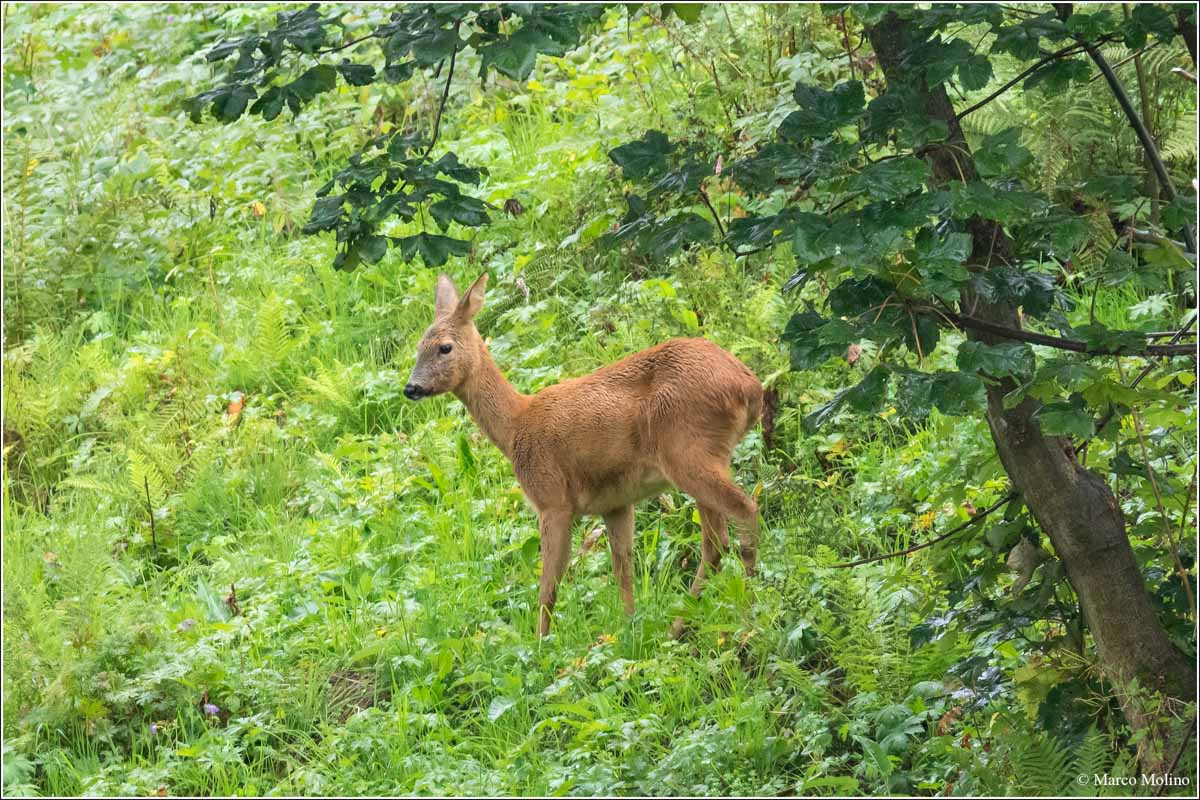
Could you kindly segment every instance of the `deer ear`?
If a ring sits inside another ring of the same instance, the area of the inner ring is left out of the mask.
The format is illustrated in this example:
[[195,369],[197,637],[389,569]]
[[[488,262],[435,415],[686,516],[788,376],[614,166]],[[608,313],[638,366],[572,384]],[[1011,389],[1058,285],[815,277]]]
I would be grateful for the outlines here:
[[438,279],[435,296],[435,317],[441,318],[450,314],[458,304],[458,293],[451,279],[446,274],[440,274]]
[[486,272],[476,280],[463,296],[458,306],[456,313],[463,321],[472,319],[482,309],[488,276]]

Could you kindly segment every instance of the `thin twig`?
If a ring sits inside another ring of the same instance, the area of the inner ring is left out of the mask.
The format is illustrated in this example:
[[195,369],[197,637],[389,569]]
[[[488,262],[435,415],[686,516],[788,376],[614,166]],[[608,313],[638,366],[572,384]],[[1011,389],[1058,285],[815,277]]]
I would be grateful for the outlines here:
[[718,213],[712,204],[704,187],[700,185],[699,190],[699,194],[704,203],[711,213],[720,233],[722,239],[726,238],[726,231]]
[[[422,158],[426,158],[432,150],[440,134],[440,123],[447,103],[451,85],[457,53],[459,49],[457,41],[450,57],[450,61],[445,85],[436,115],[432,138]],[[457,40],[460,23],[456,23],[454,30],[455,37]]]
[[[1124,58],[1112,65],[1114,70],[1122,66],[1132,60],[1144,54],[1160,44],[1156,42],[1143,48]],[[1088,83],[1092,83],[1104,77],[1103,72],[1090,78]]]
[[909,554],[931,546],[945,540],[985,519],[990,514],[1015,499],[1020,494],[1016,491],[1011,491],[992,505],[977,513],[968,520],[936,538],[902,550],[859,560],[833,565],[834,569],[848,568]]
[[148,482],[148,475],[144,475],[144,486],[145,490],[147,507],[149,519],[152,538],[152,546],[155,559],[157,559],[157,549],[156,530],[153,509]]
[[313,54],[323,54],[340,51],[348,48],[354,45],[372,38],[381,38],[381,34],[377,32],[373,32],[363,36],[338,45],[327,48],[315,50]]
[[1180,75],[1194,84],[1197,84],[1197,77],[1183,68],[1176,67],[1171,69],[1171,73],[1174,74]]

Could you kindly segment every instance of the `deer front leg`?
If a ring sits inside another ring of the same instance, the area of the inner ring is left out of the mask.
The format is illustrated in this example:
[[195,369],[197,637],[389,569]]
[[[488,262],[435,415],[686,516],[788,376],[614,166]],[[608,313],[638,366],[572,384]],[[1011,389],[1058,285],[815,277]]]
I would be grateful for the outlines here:
[[624,609],[627,615],[632,615],[634,611],[632,584],[632,551],[634,528],[634,512],[632,506],[626,506],[603,516],[607,528],[610,551],[614,575],[617,580]]
[[551,616],[556,601],[558,585],[566,569],[569,560],[572,514],[568,511],[543,511],[540,515],[539,523],[541,542],[542,570],[540,582],[539,601],[540,610],[539,637],[543,637],[549,633]]

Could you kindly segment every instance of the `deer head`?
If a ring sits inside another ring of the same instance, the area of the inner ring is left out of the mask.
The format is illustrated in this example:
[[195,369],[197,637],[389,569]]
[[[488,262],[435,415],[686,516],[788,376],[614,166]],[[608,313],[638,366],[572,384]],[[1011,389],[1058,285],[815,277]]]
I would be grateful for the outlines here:
[[457,390],[475,369],[483,355],[483,342],[473,323],[473,319],[482,307],[488,275],[484,272],[472,285],[461,299],[452,281],[445,274],[439,275],[435,296],[435,317],[433,323],[424,333],[418,345],[415,367],[404,390],[405,397],[414,400]]

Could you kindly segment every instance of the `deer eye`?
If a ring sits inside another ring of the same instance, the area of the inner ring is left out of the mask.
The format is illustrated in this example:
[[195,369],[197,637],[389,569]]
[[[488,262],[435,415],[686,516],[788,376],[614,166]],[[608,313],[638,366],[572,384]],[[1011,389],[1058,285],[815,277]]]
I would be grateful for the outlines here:
[[439,353],[443,355],[448,354],[452,351],[453,348],[451,344],[443,344],[439,346]]

